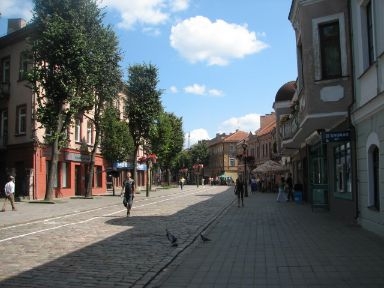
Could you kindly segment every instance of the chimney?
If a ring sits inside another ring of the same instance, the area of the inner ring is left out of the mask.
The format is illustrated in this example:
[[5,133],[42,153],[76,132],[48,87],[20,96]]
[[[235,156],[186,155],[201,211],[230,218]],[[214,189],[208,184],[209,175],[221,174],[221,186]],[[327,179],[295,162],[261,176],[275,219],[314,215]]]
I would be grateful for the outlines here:
[[24,19],[20,18],[16,18],[14,19],[8,19],[8,27],[7,34],[10,34],[26,26],[26,21]]

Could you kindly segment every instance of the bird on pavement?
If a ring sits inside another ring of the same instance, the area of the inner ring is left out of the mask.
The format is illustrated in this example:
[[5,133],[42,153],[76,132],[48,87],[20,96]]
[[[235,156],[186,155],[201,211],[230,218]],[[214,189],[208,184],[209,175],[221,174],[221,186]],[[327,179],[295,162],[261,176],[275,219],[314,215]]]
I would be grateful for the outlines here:
[[178,245],[177,242],[177,237],[172,234],[167,228],[166,230],[166,235],[171,244],[172,247],[174,247]]
[[200,234],[200,236],[203,242],[211,241],[212,240],[208,238],[202,234]]

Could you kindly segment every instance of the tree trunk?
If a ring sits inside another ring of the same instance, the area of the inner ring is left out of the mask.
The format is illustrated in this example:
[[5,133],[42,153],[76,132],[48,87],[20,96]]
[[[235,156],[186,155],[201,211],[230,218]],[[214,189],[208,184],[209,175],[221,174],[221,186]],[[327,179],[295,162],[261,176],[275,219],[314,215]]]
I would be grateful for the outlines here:
[[135,186],[135,194],[137,190],[136,189],[138,184],[137,181],[137,153],[139,146],[137,145],[135,145],[134,153],[133,158],[133,174],[132,176],[134,180]]
[[95,162],[94,160],[96,152],[97,151],[92,150],[91,155],[91,159],[88,168],[88,172],[87,170],[88,175],[87,179],[88,179],[85,196],[85,198],[92,198],[92,191],[94,172],[94,166]]
[[99,136],[98,129],[96,129],[95,142],[92,149],[90,157],[91,157],[87,172],[88,174],[88,181],[85,196],[85,198],[92,198],[93,179],[94,175],[95,158],[97,150],[97,148],[99,144]]
[[58,139],[56,139],[51,145],[51,161],[49,169],[48,178],[48,180],[46,184],[46,189],[45,200],[50,202],[53,198],[54,181],[57,179],[57,173],[58,157],[59,153],[58,144]]

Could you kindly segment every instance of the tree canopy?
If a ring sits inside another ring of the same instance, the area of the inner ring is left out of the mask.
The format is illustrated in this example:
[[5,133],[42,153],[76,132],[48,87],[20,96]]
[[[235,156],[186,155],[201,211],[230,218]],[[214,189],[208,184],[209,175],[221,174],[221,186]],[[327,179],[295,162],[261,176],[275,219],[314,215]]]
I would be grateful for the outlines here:
[[102,25],[103,14],[94,0],[34,0],[33,23],[35,31],[31,38],[32,52],[34,64],[33,69],[29,75],[36,98],[37,106],[36,119],[46,130],[46,144],[50,145],[52,151],[45,199],[50,200],[53,196],[53,189],[57,171],[58,156],[60,149],[66,146],[68,126],[72,124],[75,116],[92,108],[94,104],[95,82],[101,78],[93,76],[98,73],[97,67],[100,62],[94,60],[103,53],[99,42],[102,31],[106,32],[105,36],[109,35]]
[[136,176],[137,152],[141,144],[144,145],[147,140],[150,139],[150,132],[153,126],[156,122],[162,109],[161,98],[162,91],[157,88],[159,80],[158,77],[158,68],[151,64],[137,64],[129,67],[128,72],[127,93],[128,97],[126,105],[126,115],[129,120],[129,128],[134,144],[134,177]]

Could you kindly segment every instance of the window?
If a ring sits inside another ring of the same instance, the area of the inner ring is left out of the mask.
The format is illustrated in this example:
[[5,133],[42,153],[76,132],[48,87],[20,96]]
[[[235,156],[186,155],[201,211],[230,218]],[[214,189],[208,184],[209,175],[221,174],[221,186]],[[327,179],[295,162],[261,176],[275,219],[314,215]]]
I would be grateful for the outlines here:
[[231,167],[235,167],[236,163],[236,159],[232,157],[230,157],[229,160],[229,166]]
[[229,153],[232,155],[236,153],[236,145],[232,144],[230,144],[229,147]]
[[317,81],[338,78],[347,75],[348,58],[347,55],[347,44],[345,22],[343,13],[339,13],[319,18],[312,19],[313,46],[314,58],[315,81]]
[[7,58],[2,59],[1,76],[1,82],[4,83],[9,83],[10,81],[10,59],[9,57]]
[[69,170],[69,166],[67,162],[62,162],[61,165],[61,187],[65,188],[69,186],[68,176],[70,175],[68,168]]
[[80,119],[76,119],[75,128],[75,140],[76,142],[80,142],[81,140],[81,123]]
[[0,146],[4,146],[7,145],[8,131],[8,112],[7,110],[4,110],[0,111]]
[[16,117],[17,115],[16,122],[16,134],[18,135],[25,134],[26,132],[26,115],[27,107],[26,105],[16,106]]
[[322,79],[327,79],[339,77],[341,76],[341,64],[340,45],[339,22],[335,20],[334,22],[321,24],[319,26],[320,45],[321,71],[322,75]]
[[1,84],[0,88],[1,88],[0,94],[2,94],[9,95],[10,81],[10,58],[3,58],[1,62],[1,72],[0,70],[1,75],[1,79],[0,84]]
[[93,142],[93,126],[91,122],[88,122],[87,125],[87,144],[92,144]]
[[95,184],[93,185],[96,187],[102,187],[102,167],[100,166],[95,166],[95,170],[94,181]]
[[297,86],[297,90],[300,91],[303,86],[304,79],[303,78],[303,50],[301,41],[301,37],[297,46],[297,55],[298,77]]
[[379,180],[379,173],[380,169],[379,160],[379,151],[378,146],[372,144],[368,151],[368,166],[369,188],[368,207],[380,211],[380,201]]
[[352,168],[351,155],[351,147],[350,142],[337,145],[334,149],[335,172],[335,186],[334,193],[336,198],[352,199],[352,174],[351,166]]
[[25,80],[26,78],[26,74],[28,70],[28,59],[27,54],[26,52],[22,52],[20,55],[19,72],[19,80]]
[[372,5],[371,1],[368,1],[366,7],[365,6],[366,22],[366,31],[367,43],[368,61],[371,66],[374,61],[374,55],[373,28],[372,9]]

